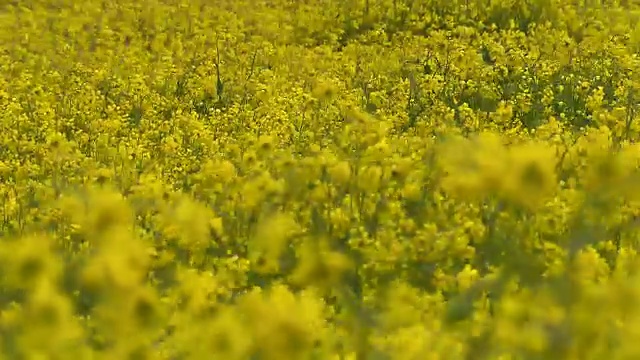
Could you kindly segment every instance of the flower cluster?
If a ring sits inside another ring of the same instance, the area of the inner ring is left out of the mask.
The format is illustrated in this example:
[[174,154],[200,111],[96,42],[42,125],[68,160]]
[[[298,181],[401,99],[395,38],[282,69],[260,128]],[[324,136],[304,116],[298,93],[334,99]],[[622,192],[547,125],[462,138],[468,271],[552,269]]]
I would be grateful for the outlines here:
[[7,1],[0,6],[0,359],[516,359],[634,359],[640,357],[640,258],[640,108],[639,5],[632,1],[586,2],[512,0],[446,1],[378,0],[357,1],[219,0],[32,1]]

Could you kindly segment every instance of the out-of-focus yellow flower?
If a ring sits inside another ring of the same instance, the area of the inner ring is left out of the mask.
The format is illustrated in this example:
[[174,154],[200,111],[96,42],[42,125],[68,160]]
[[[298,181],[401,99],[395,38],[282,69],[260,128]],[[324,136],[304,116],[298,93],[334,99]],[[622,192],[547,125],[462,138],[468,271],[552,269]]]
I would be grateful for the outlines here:
[[71,215],[79,219],[78,223],[82,222],[83,229],[95,241],[100,241],[101,235],[102,234],[114,228],[127,228],[131,229],[134,218],[132,211],[127,202],[122,195],[110,190],[90,190],[87,197],[86,213],[76,213]]
[[53,247],[54,243],[50,237],[45,235],[32,235],[16,240],[3,240],[3,245],[0,249],[0,258],[2,262],[0,266],[4,275],[4,285],[13,288],[20,288],[31,289],[39,284],[44,280],[57,282],[63,274],[63,265],[55,255]]
[[212,245],[213,238],[211,232],[211,221],[217,218],[211,209],[201,203],[185,197],[180,201],[172,212],[167,214],[168,218],[167,221],[176,224],[178,232],[178,244],[186,250],[193,252],[198,252]]
[[373,193],[377,192],[383,180],[381,175],[383,175],[382,170],[379,166],[373,165],[371,166],[362,168],[358,175],[358,185],[361,190],[369,193]]
[[468,290],[479,277],[477,270],[472,268],[470,265],[465,265],[464,269],[458,273],[456,277],[458,286],[461,291]]
[[444,144],[442,149],[443,155],[438,161],[445,173],[443,185],[446,190],[456,195],[467,198],[474,198],[481,197],[495,193],[503,186],[503,181],[508,171],[507,153],[500,137],[493,133],[485,132],[472,141],[459,138],[450,140]]
[[283,285],[276,285],[266,293],[252,292],[240,301],[240,309],[247,316],[246,320],[252,325],[249,333],[253,336],[258,352],[267,359],[302,358],[309,356],[315,341],[323,332],[325,325],[323,313],[323,304],[312,293],[304,292],[299,295],[295,295]]
[[503,189],[506,197],[511,201],[535,209],[551,195],[553,194],[557,186],[556,167],[557,161],[555,149],[542,143],[534,143],[519,144],[510,148],[509,155],[510,165]]
[[248,245],[251,253],[250,256],[252,261],[252,265],[257,271],[267,273],[277,273],[280,269],[280,257],[286,249],[291,238],[297,230],[297,225],[294,219],[287,214],[277,213],[264,218],[258,225],[254,236],[252,240]]
[[313,96],[317,99],[323,101],[327,101],[332,100],[336,93],[335,85],[328,81],[319,81],[316,85],[313,90]]
[[351,171],[350,164],[344,160],[333,165],[328,168],[328,172],[332,180],[337,184],[343,186],[349,182],[351,175]]
[[297,267],[291,275],[291,280],[298,285],[316,287],[324,291],[339,283],[345,273],[351,269],[352,265],[351,260],[343,253],[331,250],[328,247],[329,243],[322,239],[309,239],[301,246]]
[[52,357],[59,352],[80,354],[80,346],[84,335],[83,330],[74,315],[74,308],[69,298],[56,289],[54,283],[42,280],[30,295],[25,305],[23,330],[16,345],[26,353],[28,357],[35,356]]

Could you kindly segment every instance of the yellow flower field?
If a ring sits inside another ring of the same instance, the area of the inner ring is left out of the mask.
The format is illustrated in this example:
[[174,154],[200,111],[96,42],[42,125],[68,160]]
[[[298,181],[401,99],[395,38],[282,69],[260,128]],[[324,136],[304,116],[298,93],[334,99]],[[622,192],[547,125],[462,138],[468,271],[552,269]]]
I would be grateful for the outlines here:
[[640,359],[640,3],[629,0],[37,0],[3,0],[0,11],[0,359],[254,359],[459,360],[510,359]]

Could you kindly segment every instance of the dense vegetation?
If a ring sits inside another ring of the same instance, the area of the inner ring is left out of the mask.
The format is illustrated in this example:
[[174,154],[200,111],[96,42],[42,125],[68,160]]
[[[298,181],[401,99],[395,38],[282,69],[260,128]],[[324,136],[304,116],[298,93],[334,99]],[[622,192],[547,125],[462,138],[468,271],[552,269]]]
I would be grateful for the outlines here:
[[640,359],[640,262],[640,144],[640,5],[622,0],[66,0],[4,0],[0,6],[0,359],[470,359]]

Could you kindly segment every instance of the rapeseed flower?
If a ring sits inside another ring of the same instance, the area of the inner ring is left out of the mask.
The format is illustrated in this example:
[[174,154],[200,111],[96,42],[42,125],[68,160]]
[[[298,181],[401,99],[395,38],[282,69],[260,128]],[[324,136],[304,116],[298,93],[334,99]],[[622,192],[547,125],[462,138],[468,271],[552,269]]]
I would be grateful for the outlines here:
[[531,143],[515,146],[509,149],[510,169],[503,188],[504,193],[507,198],[515,203],[534,209],[553,194],[557,186],[556,165],[557,161],[555,148],[539,143]]
[[59,1],[54,12],[47,2],[3,2],[0,19],[0,358],[46,358],[397,359],[638,358],[638,227],[638,73],[636,5],[617,1],[606,6],[550,0],[523,7],[494,0],[491,6],[437,2],[217,1],[215,8],[202,1]]

